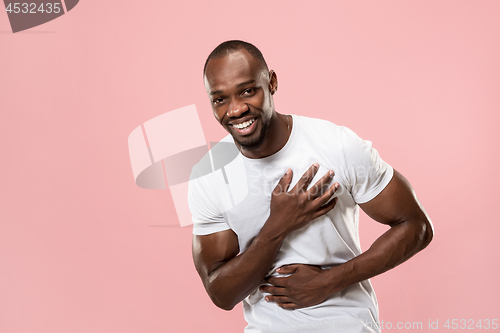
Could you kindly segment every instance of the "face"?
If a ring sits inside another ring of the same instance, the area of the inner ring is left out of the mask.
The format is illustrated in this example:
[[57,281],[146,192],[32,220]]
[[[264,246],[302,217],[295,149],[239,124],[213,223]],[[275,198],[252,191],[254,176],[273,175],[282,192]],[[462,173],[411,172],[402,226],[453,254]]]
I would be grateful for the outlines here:
[[239,50],[229,54],[223,58],[211,59],[207,65],[205,76],[205,86],[210,99],[215,118],[233,137],[235,142],[247,150],[257,150],[266,139],[274,108],[272,96],[276,90],[277,84],[276,74],[272,71],[268,71],[252,56],[246,50]]

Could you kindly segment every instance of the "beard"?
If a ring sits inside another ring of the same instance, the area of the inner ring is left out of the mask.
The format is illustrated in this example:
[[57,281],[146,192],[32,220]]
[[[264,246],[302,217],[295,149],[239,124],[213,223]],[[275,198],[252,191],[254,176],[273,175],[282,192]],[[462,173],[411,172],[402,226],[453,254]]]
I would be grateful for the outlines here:
[[262,145],[265,141],[269,134],[268,128],[269,129],[270,120],[266,122],[262,121],[262,117],[261,120],[261,128],[260,132],[257,137],[246,140],[239,140],[233,136],[234,141],[242,147],[240,148],[249,151],[254,151],[261,147]]

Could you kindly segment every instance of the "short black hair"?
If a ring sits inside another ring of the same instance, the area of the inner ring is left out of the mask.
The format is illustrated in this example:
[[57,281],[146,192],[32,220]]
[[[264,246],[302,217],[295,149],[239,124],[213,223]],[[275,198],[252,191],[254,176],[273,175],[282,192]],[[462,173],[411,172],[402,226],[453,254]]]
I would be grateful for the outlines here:
[[205,76],[207,65],[210,59],[221,58],[235,51],[243,49],[249,53],[257,60],[261,63],[266,70],[268,70],[267,64],[262,54],[259,49],[250,43],[239,40],[230,40],[222,43],[217,46],[210,54],[206,60],[203,72]]

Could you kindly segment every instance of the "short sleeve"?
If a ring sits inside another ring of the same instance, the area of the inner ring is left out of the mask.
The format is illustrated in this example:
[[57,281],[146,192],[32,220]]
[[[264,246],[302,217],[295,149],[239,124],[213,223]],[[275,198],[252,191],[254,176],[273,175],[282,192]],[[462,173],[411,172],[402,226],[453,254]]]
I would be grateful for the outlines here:
[[342,126],[341,140],[345,163],[345,174],[353,199],[358,204],[366,203],[376,197],[388,184],[393,176],[393,168],[381,159],[376,149],[373,148],[370,141],[362,139],[351,130]]
[[192,215],[193,227],[193,234],[198,235],[206,235],[230,229],[229,225],[225,221],[223,216],[217,207],[215,200],[215,196],[211,193],[209,181],[211,177],[211,174],[200,177],[191,177],[188,186],[188,204]]

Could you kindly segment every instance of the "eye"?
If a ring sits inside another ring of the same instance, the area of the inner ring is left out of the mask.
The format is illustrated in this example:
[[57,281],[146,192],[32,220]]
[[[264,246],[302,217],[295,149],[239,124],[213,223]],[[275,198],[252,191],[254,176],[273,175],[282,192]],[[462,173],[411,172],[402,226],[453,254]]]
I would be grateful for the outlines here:
[[217,98],[215,99],[211,102],[215,105],[221,104],[225,101],[224,100],[223,98]]
[[245,89],[242,93],[242,95],[250,95],[254,93],[255,89],[253,88],[249,88]]

